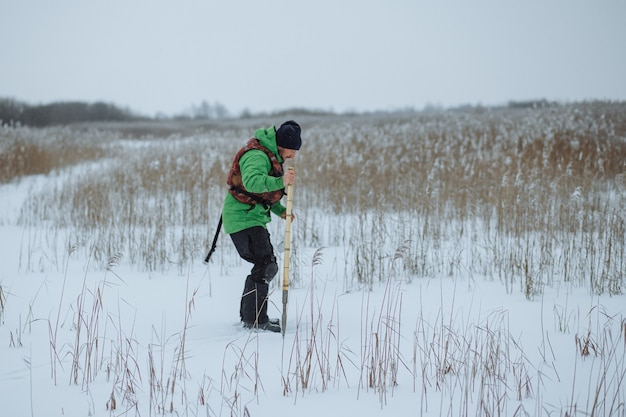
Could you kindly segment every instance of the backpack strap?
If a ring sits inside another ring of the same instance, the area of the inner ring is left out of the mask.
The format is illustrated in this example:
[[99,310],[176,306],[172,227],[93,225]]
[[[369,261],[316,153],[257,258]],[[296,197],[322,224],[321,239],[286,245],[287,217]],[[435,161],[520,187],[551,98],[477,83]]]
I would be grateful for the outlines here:
[[214,252],[215,252],[219,235],[221,230],[222,224],[222,215],[220,215],[220,217],[215,235],[212,244],[211,248],[205,258],[203,262],[203,263],[208,265],[210,257],[211,257]]

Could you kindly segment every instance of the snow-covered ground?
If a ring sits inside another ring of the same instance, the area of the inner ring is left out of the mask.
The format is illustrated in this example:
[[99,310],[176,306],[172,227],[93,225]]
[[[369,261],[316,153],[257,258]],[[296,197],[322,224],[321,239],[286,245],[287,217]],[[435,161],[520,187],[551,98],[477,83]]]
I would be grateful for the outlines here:
[[[25,242],[34,232],[15,225],[21,204],[31,188],[45,186],[46,177],[36,177],[0,187],[0,283],[2,294],[0,329],[0,403],[3,416],[203,415],[212,416],[252,416],[389,415],[581,415],[594,409],[596,415],[624,416],[625,387],[626,304],[623,296],[591,296],[586,289],[562,285],[557,288],[545,287],[542,295],[529,302],[521,291],[506,291],[504,284],[481,277],[434,277],[406,280],[393,277],[366,290],[345,291],[344,247],[299,248],[300,282],[290,292],[285,335],[244,331],[238,323],[239,296],[249,267],[237,258],[227,237],[221,236],[219,261],[205,267],[199,258],[185,266],[187,273],[145,273],[125,264],[123,259],[111,259],[109,271],[91,269],[89,258],[68,247],[61,271],[24,272]],[[271,296],[270,315],[281,317],[282,293],[276,280]],[[280,222],[272,228],[276,248],[280,244]]]
[[[587,115],[568,117],[568,109],[553,109],[554,122],[542,121],[543,112],[519,113],[494,125],[514,129],[490,137],[479,120],[466,115],[411,119],[312,123],[308,138],[318,147],[332,148],[320,156],[311,151],[298,168],[310,176],[331,170],[333,185],[324,178],[295,190],[291,277],[285,335],[244,330],[238,320],[240,295],[250,267],[238,257],[229,238],[223,233],[209,267],[201,264],[213,234],[223,190],[215,179],[229,165],[222,155],[236,149],[248,127],[189,137],[127,139],[105,130],[64,130],[63,148],[107,146],[99,160],[81,159],[46,176],[23,177],[0,188],[0,416],[228,416],[317,417],[321,415],[526,416],[626,416],[626,302],[623,292],[623,167],[609,155],[596,162],[595,145],[570,153],[569,136],[553,148],[551,129],[558,129],[562,110],[570,133],[606,120]],[[538,156],[563,154],[573,160],[570,174],[566,158],[546,182],[533,172]],[[271,286],[269,314],[277,319],[282,316],[281,272]],[[276,218],[269,227],[281,267],[284,223]],[[615,180],[580,174],[596,164],[617,175]],[[346,201],[367,203],[366,208],[338,213],[335,206]],[[437,199],[447,189],[449,199],[460,194],[459,212]],[[381,189],[401,181],[403,185],[378,206]],[[402,169],[422,164],[424,171],[397,171],[383,161],[401,162]],[[42,142],[51,131],[41,131],[29,132]],[[490,173],[499,189],[475,173]],[[533,153],[541,139],[551,151]],[[370,134],[390,141],[358,141]],[[103,202],[112,203],[104,215],[97,212]],[[347,189],[357,175],[370,177]],[[414,211],[413,206],[431,198],[436,200]],[[323,193],[330,199],[305,204]],[[502,138],[517,138],[513,147]],[[518,126],[519,115],[531,115]],[[363,160],[378,154],[381,160]],[[472,192],[485,194],[469,199]]]

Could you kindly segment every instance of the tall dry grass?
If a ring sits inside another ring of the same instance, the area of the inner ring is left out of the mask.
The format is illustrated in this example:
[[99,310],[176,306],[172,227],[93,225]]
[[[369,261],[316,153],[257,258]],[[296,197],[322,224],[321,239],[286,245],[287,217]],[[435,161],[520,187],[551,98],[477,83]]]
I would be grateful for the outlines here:
[[[408,279],[421,276],[464,274],[491,277],[533,299],[543,286],[565,281],[586,286],[594,293],[622,293],[626,271],[625,227],[626,185],[626,103],[594,102],[529,109],[471,109],[445,112],[302,119],[304,145],[297,158],[297,242],[306,247],[344,245],[350,258],[348,288],[384,282],[390,273],[402,273]],[[280,120],[228,121],[218,125],[123,125],[40,130],[3,128],[3,160],[27,161],[13,166],[5,177],[12,178],[34,170],[29,167],[45,153],[52,166],[69,166],[55,186],[31,195],[24,205],[20,221],[30,232],[22,267],[39,268],[47,262],[63,265],[57,254],[70,244],[85,243],[84,247],[95,247],[94,259],[102,267],[115,253],[123,253],[126,261],[144,270],[180,269],[189,260],[201,258],[219,217],[226,175],[233,155],[258,126],[280,124]],[[36,150],[26,159],[14,151],[19,141],[36,144]],[[391,269],[388,261],[402,251],[402,268]],[[71,143],[61,156],[58,143]],[[74,165],[98,157],[98,163]]]
[[[331,210],[336,214],[353,214],[353,232],[346,235],[346,227],[330,227],[321,244],[354,242],[355,267],[368,263],[367,271],[383,280],[389,271],[381,271],[375,259],[364,259],[364,252],[372,256],[391,258],[396,249],[410,242],[409,251],[414,259],[406,265],[418,275],[454,274],[462,264],[466,273],[492,276],[512,287],[517,286],[530,298],[540,291],[543,284],[566,281],[589,286],[594,293],[623,292],[626,189],[626,134],[624,104],[585,103],[537,110],[490,110],[349,121],[334,126],[318,125],[309,131],[317,146],[302,152],[303,159],[316,161],[298,165],[304,184],[299,185],[302,201]],[[330,215],[317,220],[318,224],[333,223]],[[313,234],[316,224],[308,224],[307,234]],[[470,247],[471,253],[459,254]]]
[[11,182],[25,176],[42,174],[46,175],[56,170],[84,162],[97,160],[105,156],[107,152],[102,148],[111,137],[110,133],[91,129],[87,135],[83,135],[75,129],[64,127],[45,129],[36,129],[24,127],[14,128],[2,125],[0,129],[0,184]]

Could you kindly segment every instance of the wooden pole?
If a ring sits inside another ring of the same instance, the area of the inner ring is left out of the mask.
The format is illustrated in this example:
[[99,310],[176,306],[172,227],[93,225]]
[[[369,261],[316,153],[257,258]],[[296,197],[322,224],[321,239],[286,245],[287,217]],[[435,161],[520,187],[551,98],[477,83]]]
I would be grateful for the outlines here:
[[[283,293],[282,302],[283,300],[282,324],[281,329],[284,338],[286,325],[289,284],[289,276],[291,241],[291,232],[292,202],[293,192],[292,194],[293,185],[288,183],[286,193],[287,191],[286,216],[286,221],[284,245],[284,254],[283,277],[282,287]],[[289,167],[288,170],[293,170],[293,167]]]

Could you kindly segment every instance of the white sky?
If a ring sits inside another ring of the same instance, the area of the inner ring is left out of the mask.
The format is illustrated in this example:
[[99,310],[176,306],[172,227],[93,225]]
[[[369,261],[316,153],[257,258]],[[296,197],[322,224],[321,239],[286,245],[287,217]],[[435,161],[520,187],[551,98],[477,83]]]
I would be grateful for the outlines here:
[[106,101],[146,114],[181,112],[205,100],[211,103],[218,101],[235,114],[246,108],[254,112],[299,107],[340,111],[386,110],[407,107],[421,108],[428,104],[447,107],[463,104],[503,104],[508,101],[544,98],[563,102],[588,99],[626,100],[626,0],[333,0],[221,0],[0,0],[0,97],[9,97],[35,104],[61,100]]

